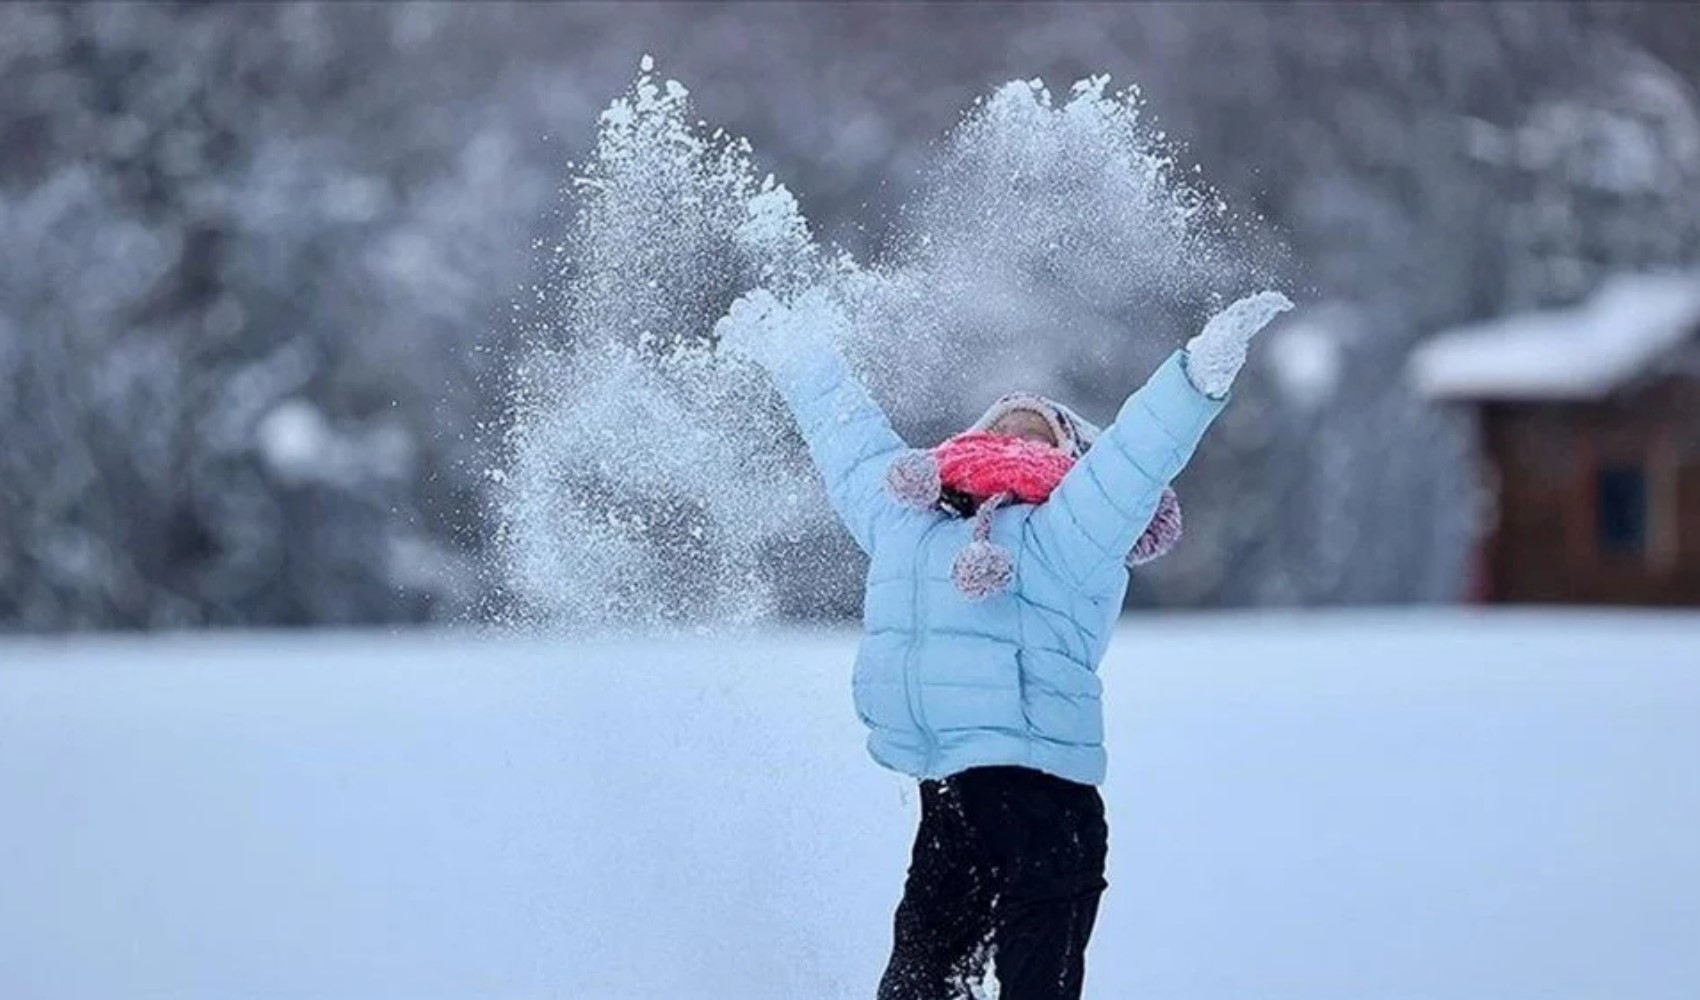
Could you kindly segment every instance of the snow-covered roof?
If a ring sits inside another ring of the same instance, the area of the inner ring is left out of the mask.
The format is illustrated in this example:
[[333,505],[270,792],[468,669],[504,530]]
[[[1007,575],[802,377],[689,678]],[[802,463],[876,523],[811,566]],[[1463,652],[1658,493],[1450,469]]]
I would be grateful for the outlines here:
[[1646,370],[1700,330],[1700,273],[1618,275],[1608,280],[1589,298],[1576,307],[1528,312],[1439,334],[1417,347],[1409,367],[1418,389],[1433,399],[1578,400],[1602,398]]

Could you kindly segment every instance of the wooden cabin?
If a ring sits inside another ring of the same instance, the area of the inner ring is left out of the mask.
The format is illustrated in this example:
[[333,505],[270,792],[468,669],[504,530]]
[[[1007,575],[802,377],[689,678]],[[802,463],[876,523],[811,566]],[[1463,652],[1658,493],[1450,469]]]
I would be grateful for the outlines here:
[[1497,602],[1700,606],[1700,275],[1635,275],[1610,279],[1591,299],[1572,309],[1536,312],[1438,335],[1422,345],[1411,360],[1416,384],[1429,398],[1472,407],[1479,422],[1484,502],[1473,592],[1478,599]]

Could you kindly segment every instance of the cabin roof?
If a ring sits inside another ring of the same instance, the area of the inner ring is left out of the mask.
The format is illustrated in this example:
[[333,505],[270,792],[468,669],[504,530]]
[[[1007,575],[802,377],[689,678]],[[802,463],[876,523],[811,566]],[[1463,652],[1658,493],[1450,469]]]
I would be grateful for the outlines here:
[[1420,344],[1410,359],[1410,372],[1419,391],[1430,398],[1457,400],[1589,400],[1602,398],[1645,372],[1700,330],[1700,273],[1621,274],[1608,279],[1588,298],[1574,307],[1526,312],[1441,333]]

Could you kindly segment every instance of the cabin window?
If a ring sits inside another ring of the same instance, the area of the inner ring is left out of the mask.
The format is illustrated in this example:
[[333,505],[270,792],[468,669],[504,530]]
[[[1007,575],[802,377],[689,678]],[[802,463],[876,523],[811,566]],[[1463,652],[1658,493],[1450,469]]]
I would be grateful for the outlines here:
[[1605,465],[1596,470],[1595,483],[1596,538],[1601,552],[1624,555],[1639,555],[1647,552],[1649,545],[1650,525],[1648,475],[1643,465]]

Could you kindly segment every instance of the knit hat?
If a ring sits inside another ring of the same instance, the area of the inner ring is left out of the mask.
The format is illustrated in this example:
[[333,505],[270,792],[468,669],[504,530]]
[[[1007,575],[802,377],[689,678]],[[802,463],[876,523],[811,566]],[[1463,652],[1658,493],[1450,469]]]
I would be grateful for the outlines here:
[[[968,430],[929,450],[911,450],[894,459],[887,471],[887,487],[896,499],[917,509],[942,511],[974,520],[973,538],[952,564],[954,585],[970,599],[981,600],[1006,589],[1014,574],[1013,558],[1007,550],[990,541],[991,517],[997,508],[1011,502],[1042,503],[1080,457],[1085,455],[1102,431],[1064,405],[1037,394],[1021,392],[1001,396]],[[1182,527],[1179,503],[1173,491],[1165,487],[1151,521],[1127,556],[1128,565],[1141,565],[1164,555],[1179,539]],[[1045,420],[1058,446],[988,433],[990,428],[1010,412],[1030,412]]]
[[1101,429],[1062,404],[1035,393],[1016,392],[1005,395],[996,400],[979,419],[970,426],[969,431],[986,431],[1004,417],[1016,411],[1030,412],[1044,419],[1050,428],[1059,449],[1075,459],[1081,458],[1101,434]]

